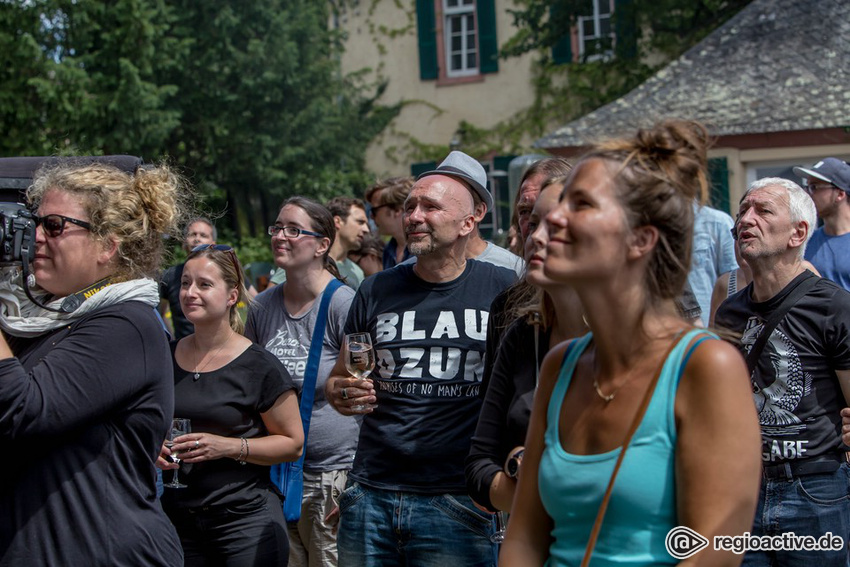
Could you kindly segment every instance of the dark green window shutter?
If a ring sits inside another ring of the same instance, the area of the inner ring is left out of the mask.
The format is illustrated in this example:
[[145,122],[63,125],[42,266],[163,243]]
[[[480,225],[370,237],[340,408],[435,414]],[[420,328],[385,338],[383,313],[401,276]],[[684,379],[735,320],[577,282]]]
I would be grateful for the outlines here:
[[438,78],[438,73],[436,25],[436,21],[434,0],[416,0],[417,20],[417,28],[419,55],[420,76],[421,80],[433,80]]
[[411,174],[415,178],[419,176],[419,175],[428,171],[436,170],[438,164],[434,161],[429,162],[420,162],[411,164],[410,168]]
[[501,231],[506,232],[510,225],[512,209],[512,203],[510,198],[509,179],[508,173],[510,169],[510,162],[517,156],[513,155],[505,155],[493,157],[493,168],[498,172],[504,172],[505,175],[494,176],[491,180],[492,184],[490,189],[494,199],[494,209],[493,213],[495,221],[495,227]]
[[496,31],[496,21],[495,0],[477,0],[476,5],[477,10],[478,34],[480,49],[480,61],[479,68],[481,74],[498,73],[498,43]]
[[[567,25],[567,33],[562,37],[553,45],[551,53],[553,62],[557,64],[567,64],[572,63],[573,59],[572,46],[572,36],[571,29]],[[558,2],[550,5],[550,22],[556,22],[562,18],[562,14],[565,10],[563,4]]]
[[709,205],[715,208],[729,213],[734,215],[730,208],[729,181],[729,173],[727,159],[723,157],[708,159],[708,167],[710,188],[709,193]]
[[636,18],[634,0],[615,0],[614,9],[615,53],[616,57],[620,59],[634,59],[637,55],[637,38],[638,31],[636,23]]

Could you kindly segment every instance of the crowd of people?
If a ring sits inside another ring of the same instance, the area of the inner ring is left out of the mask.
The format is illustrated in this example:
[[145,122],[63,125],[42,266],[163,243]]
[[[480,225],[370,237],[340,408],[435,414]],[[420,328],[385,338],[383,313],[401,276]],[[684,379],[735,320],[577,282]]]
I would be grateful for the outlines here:
[[[35,231],[30,282],[19,264],[0,268],[0,442],[13,459],[0,492],[0,566],[36,565],[291,566],[299,567],[621,565],[850,565],[850,408],[850,255],[842,244],[850,233],[850,165],[834,157],[795,170],[801,183],[779,178],[758,179],[746,189],[735,218],[706,205],[708,131],[695,121],[668,120],[624,138],[602,141],[573,161],[546,157],[527,169],[518,187],[507,248],[484,240],[478,226],[495,205],[482,164],[454,150],[431,172],[377,181],[360,199],[339,196],[324,204],[297,195],[284,201],[268,230],[276,270],[267,289],[254,290],[233,248],[219,242],[213,221],[195,214],[186,182],[165,165],[123,171],[107,164],[61,161],[38,170],[26,195]],[[724,536],[787,534],[840,537],[841,544],[806,550],[765,545],[745,551],[710,545]],[[163,235],[182,233],[187,260],[163,271]],[[670,534],[684,526],[710,543],[691,555],[671,546]]]

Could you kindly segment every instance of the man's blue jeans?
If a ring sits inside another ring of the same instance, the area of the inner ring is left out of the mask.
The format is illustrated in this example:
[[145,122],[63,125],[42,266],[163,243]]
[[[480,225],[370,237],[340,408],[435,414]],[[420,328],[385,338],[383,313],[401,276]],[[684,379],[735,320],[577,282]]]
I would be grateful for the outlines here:
[[340,567],[383,567],[400,566],[419,567],[474,566],[489,567],[495,566],[496,558],[495,546],[488,540],[493,531],[493,516],[477,509],[468,496],[457,494],[422,494],[374,489],[353,481],[339,499],[341,515],[337,541]]
[[806,475],[786,480],[763,480],[754,524],[751,534],[756,535],[779,535],[793,531],[797,536],[810,535],[819,538],[829,532],[844,539],[844,549],[840,551],[748,551],[743,560],[744,567],[816,565],[820,567],[847,567],[850,563],[847,544],[850,537],[850,465],[844,462],[836,472]]

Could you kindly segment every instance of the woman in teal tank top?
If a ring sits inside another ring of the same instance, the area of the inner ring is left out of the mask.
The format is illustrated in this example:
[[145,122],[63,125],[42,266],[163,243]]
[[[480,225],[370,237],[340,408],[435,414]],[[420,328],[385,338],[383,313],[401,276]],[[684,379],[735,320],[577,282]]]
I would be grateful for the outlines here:
[[[551,233],[544,273],[576,289],[592,333],[557,347],[544,360],[507,535],[499,565],[581,565],[604,495],[630,429],[646,396],[649,402],[622,460],[590,559],[590,565],[651,565],[679,563],[689,550],[665,546],[669,531],[684,525],[711,541],[715,535],[740,535],[751,527],[760,481],[760,435],[745,365],[737,349],[704,330],[693,328],[678,315],[673,302],[684,286],[691,260],[694,199],[702,200],[706,194],[707,130],[694,122],[668,121],[631,138],[599,144],[580,160],[568,179],[558,207],[547,218]],[[687,564],[738,565],[743,556],[716,550],[710,545],[687,559]]]

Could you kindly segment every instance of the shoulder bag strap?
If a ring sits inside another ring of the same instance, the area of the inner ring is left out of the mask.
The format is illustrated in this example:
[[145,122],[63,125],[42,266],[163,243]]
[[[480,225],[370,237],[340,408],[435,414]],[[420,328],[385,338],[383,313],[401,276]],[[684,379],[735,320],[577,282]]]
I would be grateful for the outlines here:
[[[774,311],[764,325],[762,330],[745,359],[750,375],[755,379],[754,372],[756,368],[758,360],[765,345],[772,332],[789,311],[821,278],[811,273],[809,277],[799,282]],[[764,385],[759,384],[760,387]]]
[[[343,283],[334,277],[327,285],[323,292],[317,317],[313,332],[309,353],[303,381],[300,407],[300,411],[304,432],[304,444],[306,445],[315,394],[315,388],[326,326],[329,303],[334,293]],[[304,455],[302,452],[302,460]]]
[[647,389],[630,427],[617,460],[597,514],[586,548],[581,567],[588,566],[600,532],[606,510],[609,503],[615,480],[633,436],[640,424],[651,400],[665,363],[673,350],[679,342],[681,336],[681,332],[675,338],[662,358],[658,369]]

